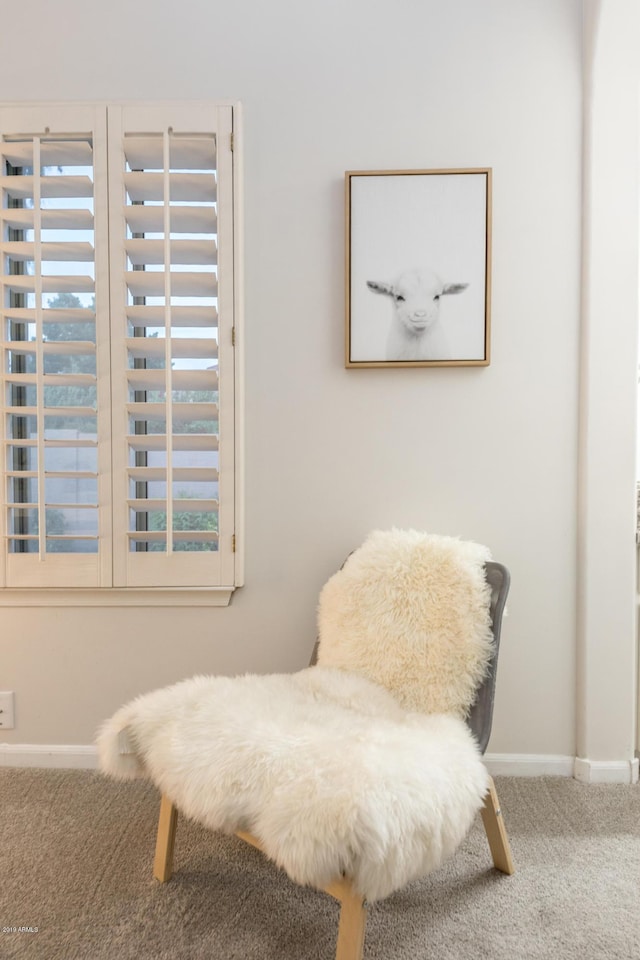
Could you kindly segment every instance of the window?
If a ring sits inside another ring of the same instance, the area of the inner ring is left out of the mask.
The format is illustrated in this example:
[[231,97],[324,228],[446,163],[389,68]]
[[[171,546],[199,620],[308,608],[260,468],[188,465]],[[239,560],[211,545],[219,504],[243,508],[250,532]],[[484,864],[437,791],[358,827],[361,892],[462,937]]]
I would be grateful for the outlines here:
[[6,588],[211,588],[229,591],[240,582],[237,532],[238,484],[237,439],[238,199],[237,166],[233,149],[234,106],[222,104],[9,105],[0,107],[2,269],[1,276],[4,506],[2,513],[1,585]]

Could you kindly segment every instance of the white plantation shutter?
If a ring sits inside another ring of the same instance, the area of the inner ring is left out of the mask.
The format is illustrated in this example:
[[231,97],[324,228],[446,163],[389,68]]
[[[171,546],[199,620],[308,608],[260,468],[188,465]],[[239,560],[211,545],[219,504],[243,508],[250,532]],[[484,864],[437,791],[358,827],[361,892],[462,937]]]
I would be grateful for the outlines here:
[[98,347],[96,315],[108,315],[106,133],[104,110],[91,107],[34,107],[0,108],[1,262],[0,280],[2,329],[4,509],[2,513],[2,577],[5,586],[97,586],[110,581],[110,515],[105,506],[109,497],[109,405],[108,352]]
[[235,493],[236,479],[234,311],[234,198],[231,105],[175,104],[0,108],[3,362],[5,505],[3,520],[4,586],[233,587],[235,581]]
[[233,571],[233,416],[224,418],[228,399],[232,412],[233,354],[231,325],[219,321],[233,313],[233,208],[231,168],[231,109],[195,104],[189,107],[156,106],[152,109],[124,106],[109,111],[112,297],[112,358],[115,414],[114,433],[121,436],[114,453],[115,521],[119,582],[143,586],[160,583],[175,586],[224,583]]

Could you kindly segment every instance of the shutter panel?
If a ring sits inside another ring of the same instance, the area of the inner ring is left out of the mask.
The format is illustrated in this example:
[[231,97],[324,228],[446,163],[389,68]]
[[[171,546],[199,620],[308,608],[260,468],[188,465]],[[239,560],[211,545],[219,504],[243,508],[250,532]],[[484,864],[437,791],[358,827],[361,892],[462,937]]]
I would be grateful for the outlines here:
[[232,544],[234,516],[234,363],[231,333],[233,322],[233,212],[231,150],[232,108],[200,104],[108,107],[112,337],[114,536],[115,585],[124,586],[233,586],[234,579]]
[[3,463],[6,506],[2,518],[2,551],[3,583],[7,586],[110,586],[111,570],[109,500],[109,423],[108,342],[95,317],[108,318],[106,155],[106,126],[104,108],[46,105],[40,107],[7,107],[0,109],[0,250],[2,257],[0,274],[2,327]]

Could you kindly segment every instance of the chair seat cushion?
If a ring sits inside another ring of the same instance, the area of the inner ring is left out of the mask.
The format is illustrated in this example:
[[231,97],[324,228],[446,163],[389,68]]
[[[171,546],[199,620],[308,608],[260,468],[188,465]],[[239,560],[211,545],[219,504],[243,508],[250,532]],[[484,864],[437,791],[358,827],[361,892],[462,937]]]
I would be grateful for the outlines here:
[[368,900],[379,899],[430,871],[451,855],[465,836],[487,790],[488,776],[468,727],[457,717],[406,712],[387,690],[361,676],[334,668],[312,667],[295,674],[229,677],[196,677],[140,697],[120,709],[100,730],[98,745],[102,771],[119,778],[146,776],[185,814],[211,828],[228,832],[249,831],[259,839],[266,853],[296,882],[322,888],[345,874]]

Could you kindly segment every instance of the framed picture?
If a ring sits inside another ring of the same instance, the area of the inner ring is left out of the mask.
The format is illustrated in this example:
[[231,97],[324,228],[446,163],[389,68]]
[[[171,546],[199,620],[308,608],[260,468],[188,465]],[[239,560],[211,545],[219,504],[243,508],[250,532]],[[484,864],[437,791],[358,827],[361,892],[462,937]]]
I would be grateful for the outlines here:
[[346,367],[484,366],[490,363],[490,296],[491,168],[469,169],[389,171],[348,171],[345,175],[346,201]]

